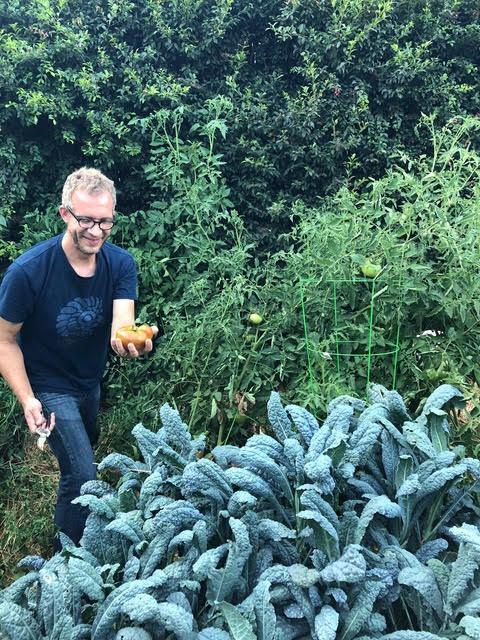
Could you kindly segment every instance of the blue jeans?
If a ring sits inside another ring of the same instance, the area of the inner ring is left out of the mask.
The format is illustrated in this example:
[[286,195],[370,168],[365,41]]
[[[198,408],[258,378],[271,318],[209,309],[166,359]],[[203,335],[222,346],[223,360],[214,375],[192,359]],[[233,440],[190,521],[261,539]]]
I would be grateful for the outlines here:
[[99,431],[96,425],[100,396],[100,386],[88,393],[68,394],[45,392],[35,393],[37,397],[48,411],[55,413],[55,426],[48,439],[49,446],[58,460],[61,473],[54,519],[57,528],[78,544],[82,535],[88,513],[87,508],[71,504],[72,500],[80,495],[80,488],[87,481],[95,479],[96,475],[93,448],[98,439]]

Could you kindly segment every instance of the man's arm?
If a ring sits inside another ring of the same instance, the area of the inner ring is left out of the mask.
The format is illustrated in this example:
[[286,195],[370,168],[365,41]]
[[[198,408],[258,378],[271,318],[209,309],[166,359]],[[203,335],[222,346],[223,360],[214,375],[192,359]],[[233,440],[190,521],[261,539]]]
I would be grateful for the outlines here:
[[[135,304],[134,300],[124,299],[118,299],[113,301],[113,309],[111,335],[111,347],[117,354],[123,357],[137,357],[144,353],[150,352],[153,347],[152,339],[147,339],[145,343],[145,348],[141,350],[137,350],[131,342],[128,346],[128,350],[125,349],[120,339],[115,338],[116,332],[120,327],[135,324]],[[157,327],[153,327],[154,333],[155,337],[158,331]]]
[[[39,400],[34,396],[26,371],[22,352],[17,342],[17,335],[21,328],[23,323],[12,323],[0,317],[0,373],[17,398],[23,409],[26,422],[31,433],[35,433],[37,428],[42,427],[46,427],[46,418],[42,413],[42,406]],[[54,425],[54,417],[52,413],[52,420],[50,426],[50,430]]]

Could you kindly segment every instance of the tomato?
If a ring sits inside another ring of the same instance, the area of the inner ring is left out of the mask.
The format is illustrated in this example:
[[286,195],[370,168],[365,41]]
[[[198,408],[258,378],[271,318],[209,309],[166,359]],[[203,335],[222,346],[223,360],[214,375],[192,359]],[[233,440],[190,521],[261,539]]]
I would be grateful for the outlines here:
[[128,344],[132,343],[136,349],[143,349],[145,345],[145,341],[153,336],[153,330],[147,325],[135,326],[137,325],[128,325],[119,328],[116,332],[115,338],[120,339],[125,349],[128,349]]
[[256,313],[251,313],[249,316],[249,320],[251,324],[255,325],[259,325],[263,320],[263,318],[260,314]]
[[382,265],[373,263],[369,260],[366,260],[364,264],[361,266],[361,270],[364,276],[370,278],[375,278],[379,274],[382,269]]
[[154,332],[153,327],[147,324],[143,324],[139,326],[138,329],[146,332],[147,336],[147,338],[152,339],[153,339],[154,335]]

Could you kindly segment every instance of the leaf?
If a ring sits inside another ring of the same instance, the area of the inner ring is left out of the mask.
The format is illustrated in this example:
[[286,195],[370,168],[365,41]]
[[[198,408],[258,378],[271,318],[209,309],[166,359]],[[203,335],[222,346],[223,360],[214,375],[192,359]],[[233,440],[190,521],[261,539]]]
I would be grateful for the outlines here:
[[321,579],[325,582],[341,582],[354,583],[359,582],[364,579],[366,571],[366,561],[356,545],[352,545],[347,548],[339,559],[328,565],[320,572]]
[[318,640],[335,640],[339,621],[339,615],[329,604],[322,607],[320,612],[315,619],[315,632]]
[[68,560],[68,571],[71,582],[79,591],[87,596],[90,600],[97,601],[102,601],[104,598],[104,587],[102,579],[98,570],[83,560],[73,557]]
[[436,451],[427,434],[417,422],[405,422],[403,426],[403,432],[409,444],[423,453],[430,458],[435,458],[437,452]]
[[435,579],[433,571],[429,568],[425,566],[420,565],[416,567],[407,567],[401,570],[398,576],[398,583],[411,587],[419,592],[423,599],[426,606],[432,607],[440,618],[443,613],[443,598]]
[[41,637],[39,625],[31,613],[27,610],[13,602],[0,602],[0,631],[6,635],[7,640],[36,640]]
[[271,602],[271,596],[270,591],[271,583],[263,579],[254,589],[254,604],[256,620],[256,633],[258,640],[275,640],[275,635],[276,619],[275,610]]
[[211,627],[207,627],[198,633],[196,640],[231,640],[231,636],[226,632],[217,628]]
[[395,485],[397,490],[400,488],[411,474],[413,466],[413,461],[411,456],[403,454],[405,455],[400,455],[398,464],[395,476]]
[[214,605],[222,601],[226,598],[231,598],[233,591],[239,588],[239,582],[245,565],[252,550],[250,542],[247,528],[243,522],[234,518],[230,518],[229,523],[235,540],[229,543],[229,549],[225,566],[219,569],[217,568],[212,569],[208,575],[207,586],[207,599],[210,604]]
[[369,580],[364,583],[361,590],[357,596],[351,608],[345,616],[341,635],[339,636],[339,640],[352,640],[361,630],[372,612],[374,604],[383,588],[383,584],[380,582]]
[[446,613],[452,615],[457,605],[461,602],[464,595],[470,588],[470,584],[474,577],[475,573],[480,566],[480,549],[465,543],[461,543],[457,556],[451,567],[450,575],[445,606]]
[[468,635],[475,640],[480,640],[480,619],[469,615],[465,616],[461,619],[459,624],[463,627]]
[[223,601],[220,605],[220,609],[228,625],[232,639],[235,640],[258,640],[253,632],[252,627],[248,620],[242,615],[234,605]]
[[355,543],[360,544],[371,521],[377,513],[389,518],[401,517],[401,510],[398,504],[394,503],[385,495],[372,497],[364,508],[358,522],[355,538]]
[[169,404],[165,403],[160,409],[160,417],[165,430],[167,443],[172,447],[178,448],[184,455],[190,446],[191,442],[191,436],[187,425],[182,420],[177,410],[173,409]]
[[271,425],[278,438],[281,442],[288,438],[294,437],[294,435],[291,422],[285,410],[282,406],[279,393],[272,391],[267,405],[268,417]]
[[113,628],[115,621],[122,611],[124,604],[136,596],[145,593],[150,588],[164,584],[167,579],[167,577],[163,571],[157,570],[150,578],[146,579],[133,581],[122,584],[113,591],[107,597],[99,607],[92,625],[92,635],[91,640],[103,640]]
[[463,394],[456,388],[448,384],[442,384],[427,398],[422,411],[422,415],[426,416],[434,409],[443,409],[448,404],[459,407],[463,405]]
[[307,447],[309,446],[313,436],[319,429],[318,423],[315,417],[304,408],[296,405],[287,405],[285,408],[286,413],[290,416]]
[[444,417],[438,415],[432,411],[429,417],[428,423],[429,423],[430,438],[437,453],[440,453],[448,449],[448,426],[446,429],[446,421]]
[[134,622],[139,624],[152,623],[156,625],[160,625],[168,631],[172,631],[178,638],[185,637],[193,628],[193,614],[182,607],[170,602],[162,602],[158,603],[153,596],[145,593],[140,593],[122,604],[121,612],[126,615]]

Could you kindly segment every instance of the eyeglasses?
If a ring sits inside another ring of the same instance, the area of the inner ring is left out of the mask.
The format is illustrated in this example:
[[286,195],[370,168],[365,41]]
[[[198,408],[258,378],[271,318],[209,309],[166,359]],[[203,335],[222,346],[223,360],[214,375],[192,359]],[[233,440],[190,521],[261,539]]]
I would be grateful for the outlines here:
[[110,219],[105,219],[96,221],[89,217],[77,217],[70,207],[69,205],[64,205],[68,211],[75,219],[78,223],[81,228],[86,229],[90,229],[94,227],[94,225],[98,225],[101,230],[110,230],[114,225],[117,221]]

